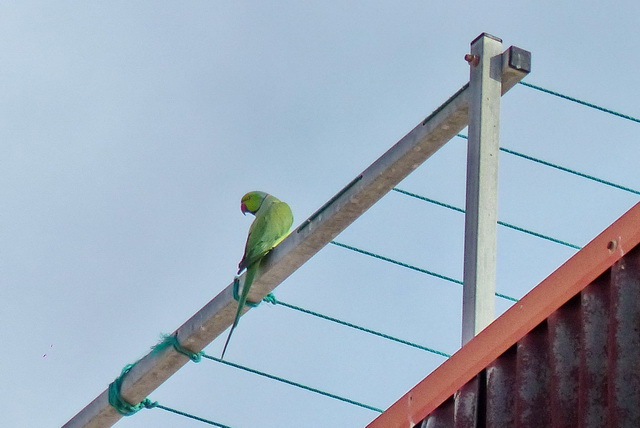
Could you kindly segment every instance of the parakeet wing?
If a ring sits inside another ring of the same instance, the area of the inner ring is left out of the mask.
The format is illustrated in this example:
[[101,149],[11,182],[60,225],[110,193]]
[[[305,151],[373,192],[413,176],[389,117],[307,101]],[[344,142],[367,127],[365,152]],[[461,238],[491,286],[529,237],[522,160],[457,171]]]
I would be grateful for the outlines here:
[[250,228],[245,248],[245,252],[238,268],[242,269],[250,265],[262,257],[282,240],[288,234],[293,222],[293,216],[290,208],[287,204],[276,199],[270,201],[268,197],[263,206],[256,214],[256,217]]

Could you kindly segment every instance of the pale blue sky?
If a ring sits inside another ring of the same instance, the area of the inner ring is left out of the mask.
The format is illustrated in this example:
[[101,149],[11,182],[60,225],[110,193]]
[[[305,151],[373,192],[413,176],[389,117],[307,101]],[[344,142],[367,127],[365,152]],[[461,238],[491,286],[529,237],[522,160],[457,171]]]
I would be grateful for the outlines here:
[[[143,356],[161,334],[173,331],[232,281],[251,219],[240,214],[239,199],[247,190],[266,190],[289,203],[299,224],[468,80],[468,67],[463,58],[472,39],[486,31],[533,53],[533,70],[527,81],[638,116],[638,1],[617,2],[615,7],[599,2],[479,2],[358,1],[352,2],[74,1],[5,1],[0,7],[0,202],[0,312],[5,349],[0,355],[3,427],[59,427],[104,390],[125,365]],[[229,360],[385,409],[444,360],[439,357],[266,303],[243,317],[227,353]],[[329,245],[279,287],[278,299],[450,353],[459,347],[461,287]],[[505,96],[502,106],[502,146],[639,189],[640,125],[518,86]],[[149,397],[162,404],[236,427],[360,427],[378,414],[208,361],[187,366]],[[582,246],[638,201],[639,197],[501,154],[499,219]],[[339,241],[457,278],[462,278],[463,216],[392,192],[340,236]],[[575,252],[571,249],[499,228],[498,291],[519,298]],[[401,188],[463,207],[466,142],[455,138],[404,182]],[[196,427],[207,426],[160,410],[145,410],[116,424],[120,427]],[[205,350],[219,357],[223,336]]]

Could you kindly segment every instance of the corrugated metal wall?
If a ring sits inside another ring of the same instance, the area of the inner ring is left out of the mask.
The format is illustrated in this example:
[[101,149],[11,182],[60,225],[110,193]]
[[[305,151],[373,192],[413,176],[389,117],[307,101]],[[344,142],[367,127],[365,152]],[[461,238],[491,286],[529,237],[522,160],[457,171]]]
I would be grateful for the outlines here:
[[423,428],[456,427],[462,428],[547,427],[619,427],[640,428],[640,247],[636,247],[589,285],[511,347],[416,426]]

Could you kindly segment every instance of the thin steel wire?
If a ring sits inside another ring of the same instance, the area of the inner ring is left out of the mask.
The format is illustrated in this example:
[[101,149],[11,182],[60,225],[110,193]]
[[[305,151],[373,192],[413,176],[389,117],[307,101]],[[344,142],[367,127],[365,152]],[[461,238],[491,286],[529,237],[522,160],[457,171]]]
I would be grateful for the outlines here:
[[220,428],[233,428],[229,426],[219,423],[200,417],[178,410],[158,404],[159,403],[154,403],[155,405],[151,407],[160,409],[188,418],[201,422]]
[[[423,273],[451,282],[461,285],[463,285],[463,281],[440,274],[402,262],[365,250],[336,241],[331,241],[330,243],[337,246],[368,256],[391,263],[416,271]],[[519,301],[516,298],[497,292],[494,294],[498,297],[515,302]]]
[[[581,247],[559,239],[533,231],[502,221],[498,221],[497,224],[527,234],[575,249],[580,250]],[[427,202],[447,208],[461,213],[465,213],[464,209],[451,205],[417,194],[398,188],[393,188],[393,190],[399,193]]]
[[217,358],[204,353],[202,357],[219,363],[220,363],[264,377],[309,391],[344,402],[370,410],[375,412],[382,413],[384,410],[347,398],[312,387],[277,376],[273,375],[235,363]]
[[[528,155],[507,148],[501,147],[500,151],[543,165],[553,168],[587,179],[621,190],[637,195],[640,195],[640,191],[599,178],[592,175],[580,172],[563,166]],[[463,139],[468,139],[468,136],[461,134],[457,134],[456,136]]]
[[392,341],[409,346],[447,358],[451,356],[450,354],[405,340],[383,333],[345,321],[298,306],[278,300],[272,293],[269,296],[265,297],[264,301],[276,305],[280,305],[290,309],[295,310],[310,315],[329,321],[364,332]]
[[520,80],[519,84],[551,95],[583,105],[606,113],[613,115],[638,123],[640,123],[640,119],[635,117],[618,112],[595,104],[582,100],[551,90],[529,83]]

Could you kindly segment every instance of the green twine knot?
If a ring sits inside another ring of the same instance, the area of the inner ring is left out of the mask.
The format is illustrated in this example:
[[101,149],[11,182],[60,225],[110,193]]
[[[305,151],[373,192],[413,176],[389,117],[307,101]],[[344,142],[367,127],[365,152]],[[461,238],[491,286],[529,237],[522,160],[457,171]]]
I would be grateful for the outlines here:
[[[239,303],[239,277],[235,277],[233,285],[233,298]],[[273,304],[277,304],[276,296],[272,294],[274,293],[270,293],[262,299],[262,301]],[[246,306],[254,308],[258,306],[262,302],[251,302],[247,300],[245,303]]]
[[265,302],[273,304],[277,304],[278,302],[274,294],[273,293],[269,293],[263,300]]
[[129,364],[124,367],[120,375],[109,385],[108,394],[108,399],[111,406],[123,416],[130,416],[136,413],[143,408],[152,408],[157,406],[158,402],[153,402],[147,398],[146,398],[137,404],[133,405],[126,401],[121,395],[121,388],[124,377],[133,367],[135,364]]
[[203,351],[198,352],[194,352],[190,350],[183,347],[179,342],[177,338],[177,333],[172,335],[163,334],[162,336],[163,340],[152,348],[152,353],[158,353],[171,345],[177,352],[186,356],[194,362],[200,362],[202,357],[204,353]]
[[160,405],[159,404],[157,401],[151,401],[150,399],[146,398],[140,403],[147,409],[151,409],[156,407]]
[[[138,362],[126,365],[119,376],[109,385],[108,392],[108,400],[110,405],[119,413],[124,416],[130,416],[136,413],[140,410],[144,408],[150,409],[159,406],[158,402],[152,401],[146,398],[139,403],[134,405],[126,401],[121,395],[121,389],[123,380],[126,375]],[[152,348],[152,354],[155,354],[171,346],[178,352],[188,357],[195,362],[199,362],[204,354],[203,350],[197,353],[182,347],[178,340],[177,333],[172,335],[162,334],[162,341]]]

